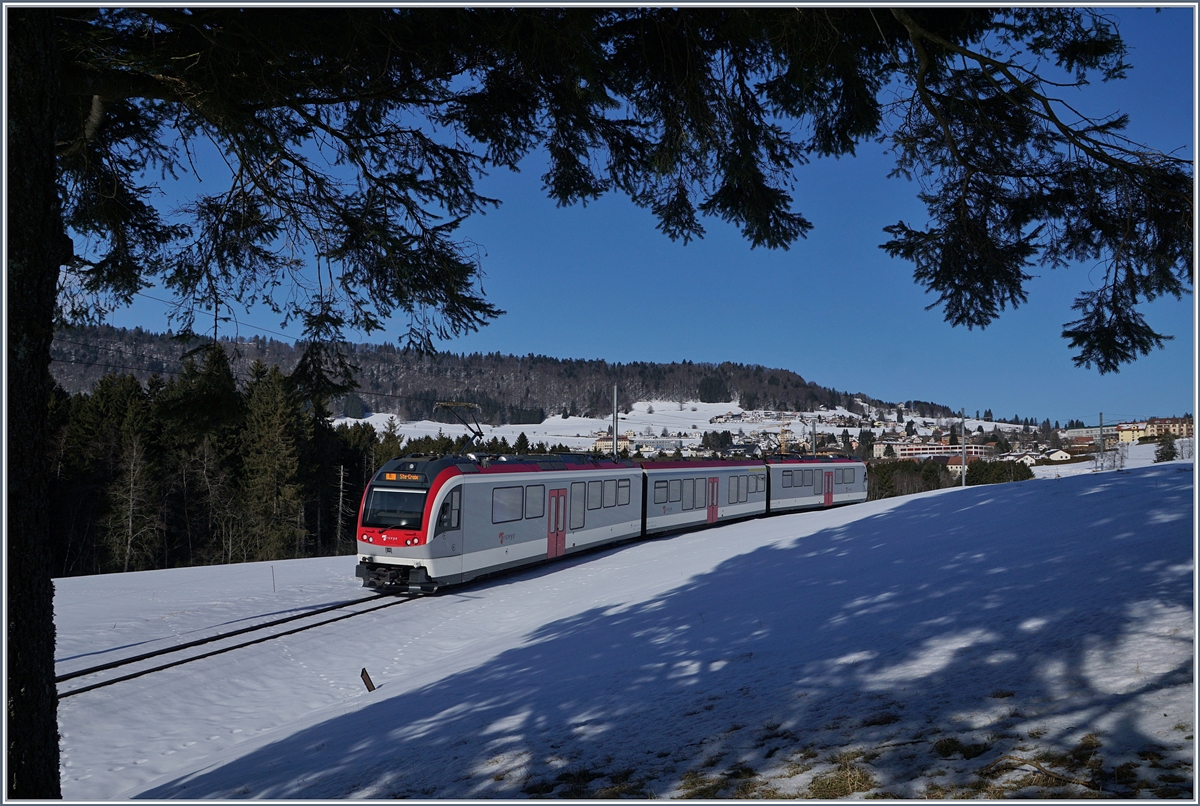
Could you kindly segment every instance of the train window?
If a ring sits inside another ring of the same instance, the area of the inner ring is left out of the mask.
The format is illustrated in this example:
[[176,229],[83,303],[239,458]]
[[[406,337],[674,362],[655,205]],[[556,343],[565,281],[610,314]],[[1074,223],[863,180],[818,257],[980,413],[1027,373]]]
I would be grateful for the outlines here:
[[362,520],[363,526],[380,527],[395,527],[409,529],[420,529],[425,505],[426,492],[422,490],[404,490],[375,487],[370,493]]
[[617,484],[617,502],[618,506],[628,505],[630,501],[630,495],[631,483],[630,479],[620,479]]
[[844,484],[844,472],[842,468],[836,468],[835,471],[835,484]]
[[439,531],[457,529],[459,525],[461,506],[461,488],[455,488],[444,500],[439,515],[437,524]]
[[799,486],[809,487],[813,485],[813,470],[803,470],[803,483]]
[[730,476],[729,479],[728,495],[727,502],[731,504],[738,502],[738,480],[736,476]]
[[520,520],[522,516],[523,487],[511,487],[495,488],[493,492],[492,513],[492,523],[501,523]]
[[686,511],[694,508],[694,500],[695,502],[693,480],[689,478],[682,481],[682,509]]
[[532,485],[526,488],[526,495],[525,518],[529,519],[543,517],[545,510],[545,485]]
[[748,484],[748,476],[740,476],[738,484],[738,502],[747,502]]
[[782,475],[782,479],[781,486],[784,488],[788,488],[792,487],[792,471],[783,471]]
[[584,526],[585,518],[586,484],[583,482],[576,482],[571,484],[570,491],[570,505],[571,509],[570,526],[572,530],[582,529]]
[[669,502],[679,502],[681,499],[681,482],[677,479],[673,479],[669,481]]
[[709,501],[707,487],[708,483],[707,479],[701,478],[695,480],[696,498],[696,507],[703,507],[709,504],[716,504],[715,500]]
[[654,482],[654,504],[660,504],[667,503],[668,493],[668,486],[666,480],[659,480]]
[[844,484],[853,484],[855,480],[855,470],[852,468],[846,468],[844,472]]
[[613,479],[603,481],[603,505],[605,508],[615,506],[617,495],[617,480]]
[[602,482],[598,480],[588,482],[587,495],[587,510],[593,510],[600,509],[602,505]]

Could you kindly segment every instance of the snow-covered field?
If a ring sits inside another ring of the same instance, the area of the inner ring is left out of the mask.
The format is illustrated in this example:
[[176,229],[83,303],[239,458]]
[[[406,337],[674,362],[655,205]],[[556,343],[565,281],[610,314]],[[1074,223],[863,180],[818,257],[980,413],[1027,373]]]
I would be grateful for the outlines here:
[[[1092,782],[1108,794],[1192,797],[1195,741],[1193,463],[1179,462],[1015,484],[947,490],[826,511],[751,521],[587,554],[64,698],[60,706],[64,797],[75,801],[132,798],[489,798],[619,796],[837,795],[841,786],[897,797],[1003,794],[1036,797],[1086,792],[1068,779]],[[59,673],[360,595],[353,556],[76,578],[56,582]],[[368,693],[358,675],[365,666],[378,689]],[[92,682],[84,676],[60,685],[62,693]]]

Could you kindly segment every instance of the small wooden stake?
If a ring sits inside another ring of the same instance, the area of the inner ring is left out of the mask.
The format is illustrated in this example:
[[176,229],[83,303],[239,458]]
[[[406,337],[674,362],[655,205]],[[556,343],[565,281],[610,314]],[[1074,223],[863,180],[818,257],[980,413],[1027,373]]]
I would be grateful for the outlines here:
[[361,678],[369,692],[374,692],[375,687],[365,667],[361,670]]

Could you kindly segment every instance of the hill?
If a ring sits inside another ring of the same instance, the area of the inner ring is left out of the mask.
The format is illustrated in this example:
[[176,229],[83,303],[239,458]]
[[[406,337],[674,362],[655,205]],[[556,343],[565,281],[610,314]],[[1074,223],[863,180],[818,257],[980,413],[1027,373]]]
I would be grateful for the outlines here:
[[[95,680],[85,676],[59,686],[65,799],[280,798],[303,800],[352,798],[811,797],[1192,797],[1194,751],[1194,467],[1177,461],[1130,470],[927,493],[820,512],[768,518],[613,548],[362,615],[329,628],[296,633],[77,695],[68,693]],[[56,580],[57,665],[63,672],[363,595],[353,576],[353,558],[332,557],[72,578]],[[378,688],[368,693],[358,675],[365,667]]]
[[[601,360],[561,359],[538,355],[465,354],[441,353],[429,356],[409,355],[391,345],[361,344],[347,346],[360,389],[338,402],[336,413],[357,418],[373,412],[386,412],[408,421],[427,420],[454,421],[433,407],[438,400],[458,400],[480,404],[480,420],[493,425],[540,423],[550,416],[606,416],[611,413],[613,385],[617,385],[622,409],[628,412],[634,402],[648,400],[734,402],[746,409],[816,410],[820,406],[858,410],[896,407],[862,392],[852,393],[821,386],[789,370],[731,363],[611,363]],[[208,342],[107,326],[58,330],[52,348],[52,376],[69,393],[89,391],[100,377],[109,372],[128,372],[144,383],[154,372],[165,376],[179,372],[186,352]],[[250,364],[256,359],[290,372],[297,365],[303,347],[261,337],[242,341],[221,341],[237,373],[246,378]],[[924,401],[900,401],[923,417],[952,416],[949,407]]]

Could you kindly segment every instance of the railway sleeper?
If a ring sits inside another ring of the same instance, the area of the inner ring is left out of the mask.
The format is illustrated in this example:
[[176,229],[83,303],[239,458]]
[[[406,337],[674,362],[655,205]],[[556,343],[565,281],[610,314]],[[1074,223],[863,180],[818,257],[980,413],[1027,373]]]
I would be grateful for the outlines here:
[[439,583],[429,578],[425,568],[361,563],[356,568],[356,576],[363,578],[363,586],[409,593],[435,593],[439,587]]

